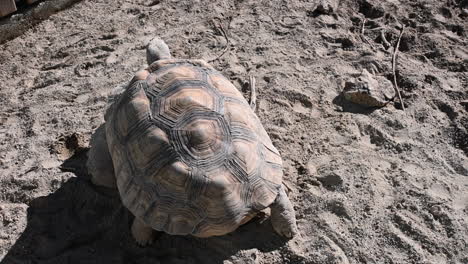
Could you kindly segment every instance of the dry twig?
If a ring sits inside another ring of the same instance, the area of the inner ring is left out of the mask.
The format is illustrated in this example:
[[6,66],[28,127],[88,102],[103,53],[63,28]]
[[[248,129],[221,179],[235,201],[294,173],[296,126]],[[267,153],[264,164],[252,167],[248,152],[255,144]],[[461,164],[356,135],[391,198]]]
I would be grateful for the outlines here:
[[400,91],[398,87],[396,73],[396,58],[400,43],[404,30],[404,26],[402,26],[400,32],[398,39],[395,46],[392,58],[392,71],[393,75],[394,87],[398,95],[402,108],[403,111],[405,111],[404,103],[403,102]]
[[250,99],[250,105],[251,109],[255,112],[256,108],[256,94],[255,81],[255,77],[251,76],[249,76],[249,84],[251,92]]
[[362,22],[360,33],[360,37],[362,41],[363,41],[369,45],[374,52],[376,50],[374,46],[366,37],[364,33],[365,33],[365,27],[367,20],[365,17]]
[[229,48],[230,44],[230,41],[225,30],[224,29],[221,23],[217,24],[216,24],[213,19],[212,22],[214,25],[221,33],[225,39],[226,41],[226,45],[222,52],[215,58],[208,61],[209,63],[213,62],[217,60],[225,54]]
[[363,20],[360,34],[363,35],[364,35],[365,25],[367,21],[367,20],[365,17],[364,20]]

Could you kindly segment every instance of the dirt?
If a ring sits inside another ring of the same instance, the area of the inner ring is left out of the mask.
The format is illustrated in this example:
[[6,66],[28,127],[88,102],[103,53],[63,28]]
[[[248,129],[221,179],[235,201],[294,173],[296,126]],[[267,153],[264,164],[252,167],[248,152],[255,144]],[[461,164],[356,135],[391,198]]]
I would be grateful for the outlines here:
[[[96,0],[82,1],[45,19],[16,38],[1,44],[0,65],[0,253],[1,263],[358,263],[468,263],[468,2],[464,0],[435,1],[414,1],[406,0],[234,1]],[[146,67],[145,45],[155,34],[166,40],[175,57],[213,60],[212,65],[227,76],[248,97],[247,83],[251,74],[256,78],[258,115],[284,159],[284,178],[296,210],[300,235],[288,242],[275,234],[267,217],[260,216],[229,235],[205,239],[163,234],[149,247],[138,247],[128,231],[133,216],[121,205],[117,193],[91,185],[84,166],[90,135],[102,123],[107,97],[112,88],[128,81],[135,72]],[[396,78],[404,100],[405,112],[398,98],[383,108],[366,108],[346,101],[340,94],[346,81],[364,69],[376,76],[393,80],[391,58],[402,24],[405,28],[397,56]]]

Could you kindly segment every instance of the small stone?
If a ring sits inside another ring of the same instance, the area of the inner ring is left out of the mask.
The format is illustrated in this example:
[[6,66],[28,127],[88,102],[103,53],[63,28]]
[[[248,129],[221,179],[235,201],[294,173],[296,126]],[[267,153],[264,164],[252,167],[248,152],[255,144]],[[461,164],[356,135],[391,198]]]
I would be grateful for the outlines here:
[[370,73],[364,69],[360,75],[356,77],[345,82],[343,93],[344,98],[354,103],[369,107],[383,107],[395,96],[395,92],[392,84],[389,80],[384,77],[380,76],[375,76]]
[[318,4],[313,12],[317,14],[330,14],[334,13],[337,9],[339,4],[339,1],[337,0],[319,0],[318,3]]
[[443,210],[441,206],[439,205],[435,205],[430,208],[430,212],[436,219],[441,217],[443,214]]
[[468,16],[468,8],[464,8],[461,10],[462,16]]
[[308,161],[306,165],[306,170],[309,175],[316,175],[317,173],[317,169],[315,165],[313,160],[312,159]]

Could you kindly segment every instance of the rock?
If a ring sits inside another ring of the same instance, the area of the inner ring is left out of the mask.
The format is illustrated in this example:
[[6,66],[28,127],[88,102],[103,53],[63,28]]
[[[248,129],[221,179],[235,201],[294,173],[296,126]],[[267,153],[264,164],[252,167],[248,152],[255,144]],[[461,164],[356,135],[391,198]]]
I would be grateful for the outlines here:
[[382,107],[386,105],[389,101],[395,97],[395,91],[392,84],[389,80],[384,77],[380,76],[374,76],[364,69],[360,75],[356,77],[345,82],[344,89],[342,93],[345,99],[357,104],[369,107]]
[[359,12],[363,14],[366,18],[373,19],[379,18],[384,16],[386,12],[385,11],[385,7],[376,3],[372,3],[376,1],[362,0],[364,1],[359,1]]
[[467,15],[468,17],[468,8],[463,8],[461,13],[463,13],[461,15],[466,17]]
[[339,0],[319,0],[317,5],[313,13],[318,14],[330,14],[334,13],[337,9],[339,4]]
[[306,170],[309,175],[316,175],[317,173],[317,169],[314,163],[314,159],[313,161],[312,159],[308,161],[306,165]]

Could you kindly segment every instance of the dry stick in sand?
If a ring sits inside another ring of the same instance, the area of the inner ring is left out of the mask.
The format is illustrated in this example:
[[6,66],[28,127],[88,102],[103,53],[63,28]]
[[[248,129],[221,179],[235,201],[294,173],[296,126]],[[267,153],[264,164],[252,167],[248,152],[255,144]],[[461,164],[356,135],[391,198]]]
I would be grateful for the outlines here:
[[251,109],[255,112],[256,108],[256,96],[255,81],[255,77],[251,76],[249,76],[249,84],[251,91],[250,101],[250,105]]
[[222,34],[224,37],[226,41],[226,45],[221,54],[217,56],[217,57],[213,59],[208,61],[209,63],[213,62],[217,60],[226,53],[230,45],[230,42],[225,30],[224,29],[222,25],[220,24],[217,25],[214,21],[213,19],[212,22],[215,26]]
[[365,27],[367,20],[365,17],[362,22],[362,24],[360,32],[361,39],[368,44],[371,48],[371,49],[375,51],[375,49],[373,45],[366,37],[364,33],[365,33]]
[[363,20],[360,34],[363,35],[364,35],[365,25],[367,21],[367,20],[365,17],[364,20]]
[[391,45],[387,40],[385,36],[385,34],[384,30],[381,30],[380,32],[380,36],[382,41],[385,48],[385,49],[389,49],[387,48],[391,47]]
[[405,111],[404,103],[402,99],[400,91],[398,87],[396,73],[396,58],[400,43],[404,30],[404,26],[402,26],[400,32],[397,42],[395,46],[392,58],[392,71],[393,75],[394,87],[398,95],[402,108],[403,111]]

